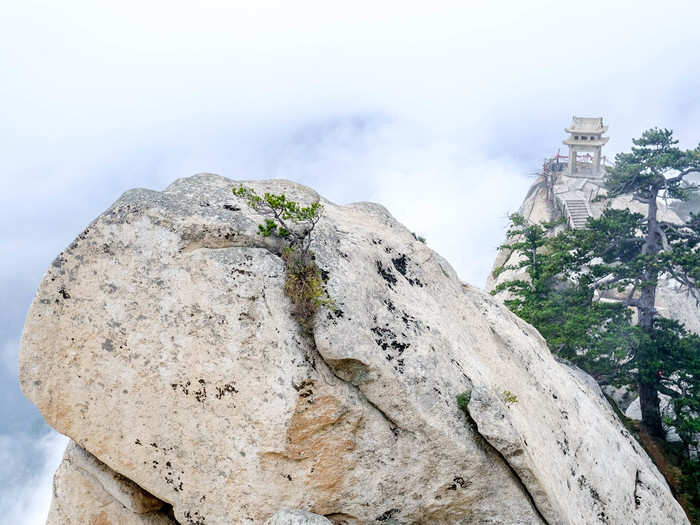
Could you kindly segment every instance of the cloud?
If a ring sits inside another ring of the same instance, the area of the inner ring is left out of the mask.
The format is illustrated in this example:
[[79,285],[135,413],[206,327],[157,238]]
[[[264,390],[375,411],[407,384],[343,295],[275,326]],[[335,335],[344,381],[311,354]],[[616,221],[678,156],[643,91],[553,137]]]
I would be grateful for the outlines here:
[[470,3],[444,2],[429,8],[404,2],[355,2],[345,9],[319,2],[258,2],[254,9],[243,3],[211,2],[204,4],[123,2],[108,6],[78,1],[49,4],[16,3],[3,14],[0,60],[11,71],[0,89],[10,114],[6,124],[11,145],[39,147],[43,157],[62,154],[64,147],[102,141],[102,150],[115,142],[149,143],[165,128],[179,132],[190,125],[204,130],[234,122],[242,128],[325,116],[341,111],[349,115],[373,110],[413,119],[432,130],[440,128],[454,132],[481,128],[486,143],[513,130],[528,133],[548,126],[557,135],[572,113],[616,115],[616,125],[640,128],[673,115],[675,121],[684,121],[689,98],[698,88],[697,58],[693,53],[700,41],[694,26],[700,7],[692,1],[668,1],[662,13],[654,3],[591,0],[582,6],[547,2],[494,2],[475,8]]
[[17,350],[19,346],[19,339],[9,339],[4,341],[0,350],[0,364],[8,373],[11,377],[17,377],[18,367],[17,354]]
[[68,439],[64,436],[51,431],[35,435],[12,435],[0,434],[0,487],[0,513],[5,523],[16,525],[43,525],[46,521],[52,495],[52,485],[53,475],[60,462]]
[[451,136],[426,133],[412,121],[390,119],[382,115],[364,115],[352,118],[335,118],[306,125],[293,134],[289,141],[266,150],[274,162],[269,162],[264,169],[266,175],[305,181],[332,201],[344,203],[360,200],[369,200],[382,203],[405,225],[428,239],[430,246],[447,257],[465,280],[478,285],[483,284],[500,241],[508,212],[516,211],[531,181],[527,174],[527,164],[503,152],[498,156],[490,157],[469,142],[458,143]]

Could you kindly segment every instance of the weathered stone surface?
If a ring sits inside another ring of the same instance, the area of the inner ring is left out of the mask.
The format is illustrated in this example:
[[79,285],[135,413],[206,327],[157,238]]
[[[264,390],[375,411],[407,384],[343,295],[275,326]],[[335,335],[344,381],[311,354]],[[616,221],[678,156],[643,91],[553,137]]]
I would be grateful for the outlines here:
[[601,388],[609,398],[613,400],[620,410],[624,413],[636,397],[638,400],[637,394],[625,385],[618,387],[611,385],[605,385]]
[[[306,337],[292,318],[283,289],[284,269],[273,242],[255,235],[260,218],[230,191],[235,182],[211,174],[178,180],[164,191],[132,190],[89,226],[54,262],[41,285],[28,316],[22,343],[20,370],[22,388],[51,424],[115,470],[172,506],[180,523],[263,523],[281,508],[307,510],[339,524],[598,523],[687,523],[661,475],[615,417],[594,382],[554,360],[537,332],[487,295],[461,283],[449,265],[376,204],[337,206],[324,200],[325,212],[312,246],[338,311],[319,311],[312,337]],[[245,185],[308,203],[319,198],[315,191],[287,181],[251,181]],[[472,391],[467,414],[458,409],[456,395]]]
[[47,525],[175,525],[174,521],[163,511],[164,503],[141,489],[131,481],[112,471],[93,456],[73,443],[69,443],[62,462],[54,478],[54,492]]
[[304,511],[298,510],[283,510],[278,512],[267,521],[265,525],[332,525],[332,522],[322,516]]

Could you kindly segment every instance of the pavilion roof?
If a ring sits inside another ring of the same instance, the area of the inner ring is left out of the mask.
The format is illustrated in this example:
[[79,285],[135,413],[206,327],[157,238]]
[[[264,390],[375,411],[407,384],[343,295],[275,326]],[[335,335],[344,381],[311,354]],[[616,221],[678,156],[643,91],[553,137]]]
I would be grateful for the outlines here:
[[573,116],[572,123],[565,131],[569,133],[581,133],[602,134],[609,128],[603,124],[603,117],[579,117]]

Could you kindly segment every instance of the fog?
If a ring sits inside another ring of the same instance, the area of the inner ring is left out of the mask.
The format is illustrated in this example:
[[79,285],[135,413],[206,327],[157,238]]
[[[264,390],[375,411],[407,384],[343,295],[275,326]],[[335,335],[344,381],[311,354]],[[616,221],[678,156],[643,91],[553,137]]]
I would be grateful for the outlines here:
[[465,281],[482,286],[504,233],[508,213],[517,209],[543,158],[557,152],[572,116],[602,116],[610,127],[606,156],[628,149],[632,139],[650,126],[672,127],[686,148],[700,141],[700,4],[694,1],[590,1],[583,3],[497,1],[470,5],[465,2],[352,2],[118,2],[15,2],[4,7],[0,19],[0,148],[2,167],[0,276],[4,293],[0,321],[0,393],[6,401],[0,407],[0,512],[10,524],[42,524],[49,506],[51,478],[66,440],[49,430],[17,386],[17,355],[24,318],[35,290],[52,259],[95,217],[131,187],[163,188],[176,178],[207,171],[236,179],[287,178],[312,186],[332,202],[378,201],[449,260]]

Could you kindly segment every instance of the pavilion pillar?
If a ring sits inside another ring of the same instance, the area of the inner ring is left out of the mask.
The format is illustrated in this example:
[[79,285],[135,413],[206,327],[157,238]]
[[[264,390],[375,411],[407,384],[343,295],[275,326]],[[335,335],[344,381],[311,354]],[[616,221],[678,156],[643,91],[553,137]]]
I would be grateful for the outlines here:
[[601,147],[596,147],[594,154],[593,164],[594,168],[594,173],[598,173],[600,171],[601,157]]
[[568,167],[568,171],[569,175],[573,174],[575,170],[576,162],[576,154],[575,147],[571,145],[569,145]]

